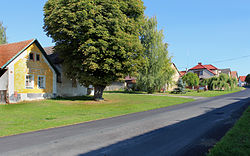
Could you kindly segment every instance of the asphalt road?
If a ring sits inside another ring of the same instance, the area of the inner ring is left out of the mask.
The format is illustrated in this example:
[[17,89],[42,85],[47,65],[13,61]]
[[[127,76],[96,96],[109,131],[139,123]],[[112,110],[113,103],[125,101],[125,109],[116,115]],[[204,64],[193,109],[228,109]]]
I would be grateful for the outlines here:
[[90,155],[111,156],[115,155],[120,156],[127,156],[131,155],[137,156],[184,155],[204,155],[204,151],[213,144],[230,128],[243,111],[250,103],[250,88],[243,91],[227,95],[199,100],[192,102],[154,110],[127,115],[108,119],[101,120],[75,125],[52,129],[12,136],[0,138],[0,155],[30,155],[53,156],[70,155],[81,156]]

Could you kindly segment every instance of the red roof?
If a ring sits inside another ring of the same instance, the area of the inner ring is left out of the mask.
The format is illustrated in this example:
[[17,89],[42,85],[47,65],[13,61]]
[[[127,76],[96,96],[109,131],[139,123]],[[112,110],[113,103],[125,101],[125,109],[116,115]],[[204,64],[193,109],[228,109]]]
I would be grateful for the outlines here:
[[219,69],[214,66],[210,64],[208,65],[202,65],[201,63],[197,63],[199,64],[189,70],[200,69],[207,69],[212,70],[216,70]]
[[202,65],[208,69],[212,70],[216,70],[219,69],[214,66],[210,64],[208,65]]
[[231,74],[232,78],[236,78],[238,81],[238,76],[237,71],[232,71]]
[[246,76],[239,76],[239,79],[242,81],[240,82],[245,82]]
[[181,77],[185,75],[186,73],[186,71],[180,71],[180,75]]
[[31,40],[30,40],[14,43],[0,45],[0,68],[2,67],[10,60],[15,56],[21,51],[29,45],[34,39],[33,39]]
[[197,63],[199,64],[188,70],[202,69],[206,69],[213,74],[215,75],[217,74],[212,71],[212,70],[216,70],[219,69],[214,66],[210,64],[208,65],[202,65],[202,63]]

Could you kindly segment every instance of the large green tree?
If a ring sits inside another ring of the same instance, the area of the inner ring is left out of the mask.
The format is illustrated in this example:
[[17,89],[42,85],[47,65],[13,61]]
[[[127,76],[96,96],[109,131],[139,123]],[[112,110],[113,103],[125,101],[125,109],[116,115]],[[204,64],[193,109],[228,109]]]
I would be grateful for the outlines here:
[[138,66],[141,62],[142,58],[142,46],[139,37],[139,33],[144,20],[144,8],[142,0],[48,0],[44,7],[44,29],[47,33],[48,36],[52,37],[55,43],[56,43],[55,50],[64,61],[63,64],[66,74],[69,78],[77,80],[82,84],[86,86],[93,85],[95,90],[94,96],[96,100],[102,99],[103,89],[112,82],[124,77],[132,72],[136,71]]
[[141,32],[141,42],[144,47],[144,55],[143,55],[145,63],[139,71],[139,75],[137,80],[137,84],[140,89],[149,92],[147,93],[152,93],[155,91],[165,87],[166,83],[167,84],[169,85],[172,81],[172,77],[174,73],[174,71],[171,67],[171,57],[169,57],[167,47],[168,47],[167,43],[164,43],[164,39],[163,30],[157,30],[157,21],[155,17],[149,19],[147,18],[144,26]]
[[187,74],[182,77],[183,81],[190,87],[194,88],[194,87],[199,85],[199,78],[197,74],[190,72],[187,73]]
[[2,44],[7,43],[6,30],[6,28],[4,27],[2,22],[0,22],[0,44]]

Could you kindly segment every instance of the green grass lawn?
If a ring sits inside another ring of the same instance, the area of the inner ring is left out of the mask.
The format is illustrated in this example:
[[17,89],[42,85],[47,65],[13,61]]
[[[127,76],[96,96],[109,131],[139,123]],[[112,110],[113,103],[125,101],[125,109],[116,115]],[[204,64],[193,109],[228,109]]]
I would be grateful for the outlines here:
[[0,105],[0,136],[4,136],[33,131],[43,129],[67,125],[100,119],[122,115],[132,113],[154,109],[193,101],[192,99],[181,98],[160,96],[155,96],[132,94],[104,94],[105,101],[101,102],[92,101],[90,97],[80,97],[65,99],[46,100],[27,102],[22,102],[18,104]]
[[242,116],[237,122],[233,128],[221,139],[221,141],[216,144],[213,149],[211,149],[208,155],[209,156],[249,156],[250,154],[250,107],[248,107],[248,109],[244,112]]
[[234,90],[224,91],[214,90],[216,91],[206,91],[198,92],[195,90],[187,90],[189,91],[185,94],[175,94],[167,93],[171,95],[186,96],[194,96],[209,97],[219,96],[221,95],[228,94],[240,91],[244,89],[245,88],[240,87],[235,88]]

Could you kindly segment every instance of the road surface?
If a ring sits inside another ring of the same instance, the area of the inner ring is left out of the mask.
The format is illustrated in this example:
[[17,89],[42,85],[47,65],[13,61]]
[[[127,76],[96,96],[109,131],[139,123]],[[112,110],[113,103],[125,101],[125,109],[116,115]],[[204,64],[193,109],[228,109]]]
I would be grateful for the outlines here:
[[175,155],[203,155],[205,150],[216,142],[219,136],[221,137],[235,121],[250,102],[250,88],[246,90],[232,94],[198,100],[193,102],[168,107],[149,111],[132,114],[106,119],[69,126],[17,135],[0,138],[0,155],[8,156],[21,155],[62,156],[60,155],[73,156],[86,156],[90,155],[111,156],[115,155],[119,156],[140,155],[146,156]]

